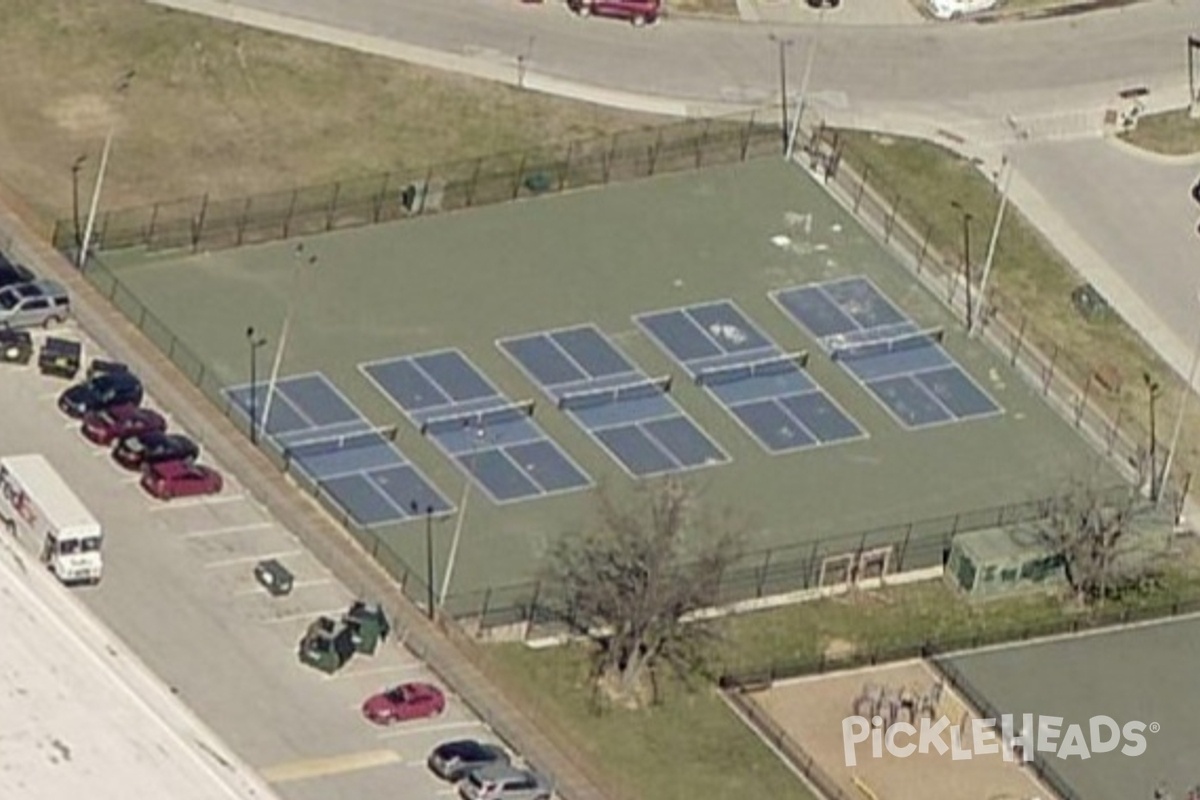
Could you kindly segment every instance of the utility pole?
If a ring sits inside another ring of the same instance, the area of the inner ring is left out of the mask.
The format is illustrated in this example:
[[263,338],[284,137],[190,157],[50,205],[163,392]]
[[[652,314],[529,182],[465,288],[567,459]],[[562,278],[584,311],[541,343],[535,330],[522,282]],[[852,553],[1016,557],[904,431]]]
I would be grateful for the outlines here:
[[[78,255],[77,267],[81,270],[85,267],[90,247],[104,179],[107,170],[108,160],[117,124],[115,119],[107,133],[102,150],[101,157],[86,224]],[[128,89],[135,74],[134,70],[129,70],[117,82],[115,89],[118,98],[123,97]]]
[[784,155],[788,153],[789,136],[789,114],[787,90],[787,48],[793,45],[793,40],[779,37],[773,33],[769,35],[769,40],[777,44],[778,48],[778,67],[780,90],[781,120],[781,132]]
[[963,263],[965,286],[966,326],[969,332],[973,326],[972,273],[970,255],[970,233],[973,216],[959,201],[952,201],[951,206],[961,211],[963,226]]
[[80,213],[79,176],[81,169],[87,158],[87,154],[82,154],[76,158],[71,167],[72,181],[72,205],[74,238],[77,254],[82,246],[82,226]]
[[1007,204],[1012,174],[1014,167],[1006,155],[1002,161],[1001,170],[1007,168],[1001,192],[1001,198],[989,244],[979,290],[979,308],[976,317],[976,324],[969,326],[968,335],[973,335],[986,315],[987,296],[986,292],[992,269],[1000,232]]
[[1161,393],[1161,385],[1150,376],[1149,372],[1143,372],[1143,381],[1148,393],[1149,445],[1150,497],[1151,501],[1157,502],[1159,494],[1159,473],[1157,467],[1156,403]]

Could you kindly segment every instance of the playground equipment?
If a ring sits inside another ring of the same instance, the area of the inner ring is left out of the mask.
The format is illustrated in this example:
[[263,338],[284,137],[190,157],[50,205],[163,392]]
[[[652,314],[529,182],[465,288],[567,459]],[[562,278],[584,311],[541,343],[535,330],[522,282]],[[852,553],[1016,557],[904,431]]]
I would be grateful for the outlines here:
[[872,683],[865,683],[852,704],[853,714],[871,719],[876,716],[881,716],[885,727],[899,721],[905,716],[910,724],[915,724],[918,719],[937,716],[939,710],[944,689],[944,681],[938,680],[932,683],[927,690],[919,694],[909,686],[901,686],[898,690]]

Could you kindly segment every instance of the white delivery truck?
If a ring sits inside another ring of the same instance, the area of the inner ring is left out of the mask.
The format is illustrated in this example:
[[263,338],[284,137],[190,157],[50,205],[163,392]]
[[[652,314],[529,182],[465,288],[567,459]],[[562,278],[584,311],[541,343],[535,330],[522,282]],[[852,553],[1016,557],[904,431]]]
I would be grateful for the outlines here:
[[99,583],[102,572],[102,527],[42,455],[0,456],[0,524],[30,552],[37,557],[65,584]]

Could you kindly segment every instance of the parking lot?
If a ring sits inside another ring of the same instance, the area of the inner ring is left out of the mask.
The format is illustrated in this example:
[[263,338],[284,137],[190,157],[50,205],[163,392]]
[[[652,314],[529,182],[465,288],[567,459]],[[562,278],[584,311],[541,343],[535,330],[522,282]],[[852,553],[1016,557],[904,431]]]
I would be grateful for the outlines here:
[[[331,676],[299,663],[296,647],[308,625],[320,615],[340,616],[355,598],[243,489],[222,463],[226,488],[217,496],[161,502],[143,493],[136,473],[125,471],[79,434],[79,424],[60,414],[53,401],[69,382],[40,375],[34,366],[0,365],[0,402],[6,410],[2,455],[41,453],[51,462],[103,525],[105,533],[105,574],[100,586],[73,590],[171,689],[286,798],[422,798],[453,795],[454,788],[435,779],[423,765],[432,746],[453,738],[495,739],[486,726],[447,690],[448,708],[439,717],[378,728],[363,719],[358,708],[366,697],[394,684],[416,680],[441,684],[402,643],[404,631],[397,631],[373,656],[357,655],[340,671]],[[296,576],[292,593],[273,599],[254,579],[253,565],[266,558],[275,558]],[[52,333],[85,341],[85,359],[103,355],[69,325]]]

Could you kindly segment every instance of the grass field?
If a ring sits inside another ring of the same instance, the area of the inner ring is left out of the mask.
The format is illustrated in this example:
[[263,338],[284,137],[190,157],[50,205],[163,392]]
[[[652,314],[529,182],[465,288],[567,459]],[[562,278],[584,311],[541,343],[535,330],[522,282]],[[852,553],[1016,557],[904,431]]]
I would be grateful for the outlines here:
[[1160,154],[1177,156],[1200,154],[1200,118],[1190,118],[1187,109],[1180,109],[1167,112],[1141,117],[1133,131],[1121,135],[1122,140],[1134,146]]
[[[947,346],[1007,412],[1003,416],[906,432],[769,301],[768,290],[863,271],[923,325],[954,325],[936,300],[911,284],[885,253],[806,177],[769,160],[329,235],[307,242],[319,259],[298,294],[283,375],[322,369],[379,425],[397,422],[396,412],[355,370],[359,362],[455,346],[463,349],[511,398],[537,397],[538,392],[493,343],[499,337],[587,322],[599,324],[650,374],[676,371],[671,361],[633,327],[631,314],[730,296],[786,350],[808,349],[810,373],[870,434],[864,441],[768,457],[728,414],[686,380],[676,381],[675,398],[732,457],[732,463],[695,475],[713,505],[727,505],[748,518],[754,532],[746,549],[790,547],[773,555],[774,565],[807,559],[817,538],[883,528],[871,544],[901,544],[904,522],[1039,499],[1083,475],[1108,485],[1115,476],[1076,434],[1044,405],[1039,396],[979,343],[951,332]],[[228,385],[246,381],[245,326],[277,331],[290,294],[293,242],[170,259],[129,257],[116,273]],[[498,507],[476,498],[467,512],[455,588],[475,590],[529,579],[548,540],[592,521],[586,493]],[[537,415],[544,428],[594,477],[628,485],[612,461],[562,415],[550,407]],[[458,497],[462,479],[418,432],[403,424],[399,444],[450,497]],[[401,527],[387,536],[409,564],[423,563],[423,540]],[[915,534],[909,568],[940,561],[943,528],[927,543]],[[829,555],[859,547],[855,541],[821,547]],[[785,229],[794,239],[786,249],[771,243]],[[811,213],[809,241],[797,219]]]
[[[419,166],[640,126],[655,118],[557,99],[164,9],[136,0],[10,0],[0,5],[0,181],[23,200],[29,214],[42,226],[70,213],[72,201],[71,165],[80,154],[90,156],[80,175],[86,202],[106,132],[115,125],[116,135],[104,191],[107,207],[119,207],[209,193],[218,198],[281,189],[400,167]],[[118,77],[131,68],[137,73],[125,97],[118,97],[113,88]]]

